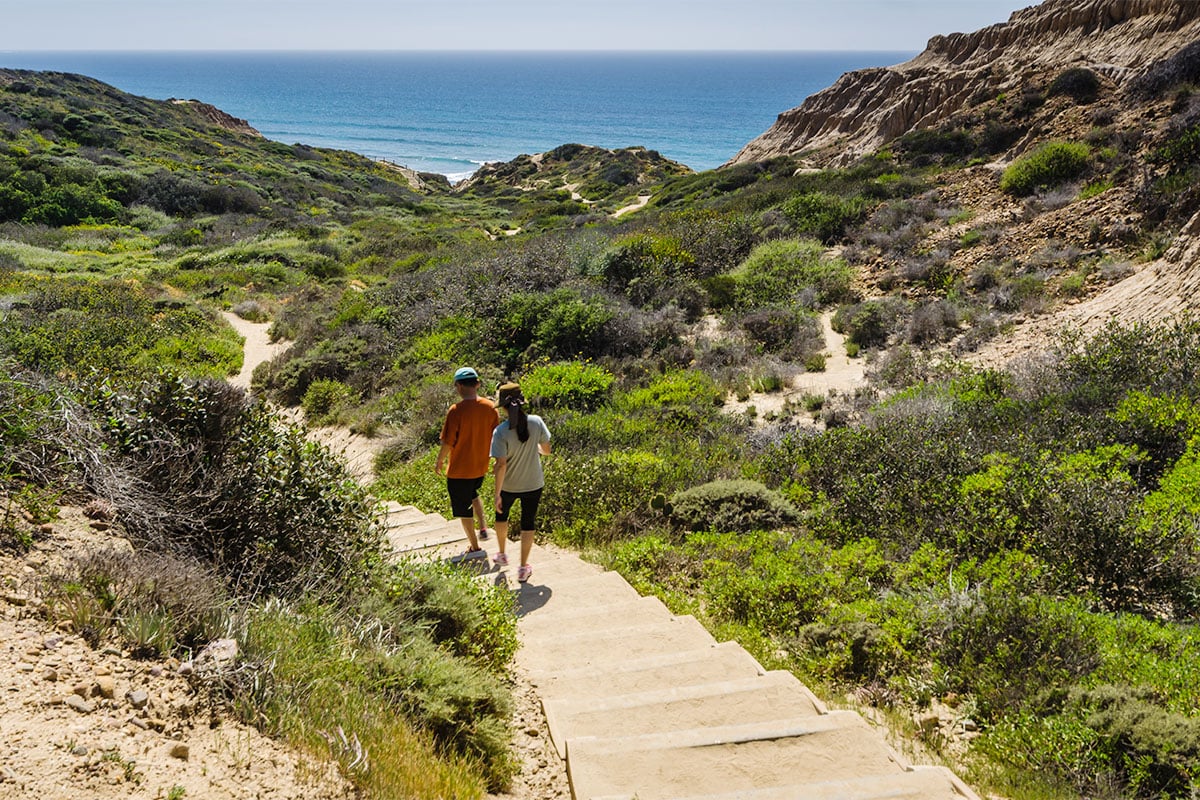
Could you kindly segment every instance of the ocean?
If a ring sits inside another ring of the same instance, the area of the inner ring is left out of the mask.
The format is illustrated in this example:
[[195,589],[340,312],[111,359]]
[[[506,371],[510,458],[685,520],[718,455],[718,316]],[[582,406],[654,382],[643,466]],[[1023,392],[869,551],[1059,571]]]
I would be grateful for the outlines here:
[[910,52],[769,52],[765,53],[531,52],[424,52],[0,52],[0,67],[78,72],[134,94],[155,99],[177,98],[202,100],[248,122],[265,136],[276,141],[342,149],[460,181],[482,164],[547,151],[561,144],[576,143],[612,148],[645,146],[698,171],[719,167],[773,123],[776,116],[855,69],[900,63],[915,55]]

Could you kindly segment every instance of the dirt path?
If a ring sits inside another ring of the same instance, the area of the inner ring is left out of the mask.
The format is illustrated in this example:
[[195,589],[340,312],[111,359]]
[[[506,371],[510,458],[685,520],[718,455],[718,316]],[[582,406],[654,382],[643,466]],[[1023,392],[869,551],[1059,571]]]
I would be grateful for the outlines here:
[[[846,354],[845,337],[832,329],[833,312],[824,312],[819,316],[824,340],[825,367],[823,371],[805,371],[785,379],[785,384],[780,391],[772,392],[753,392],[743,401],[734,397],[727,398],[725,409],[736,414],[752,407],[760,417],[781,414],[789,404],[801,403],[808,397],[826,398],[837,395],[847,395],[866,385],[865,365],[862,359],[851,358]],[[809,417],[801,415],[799,419],[812,421]]]
[[610,216],[613,218],[618,218],[627,214],[638,210],[642,208],[648,203],[652,196],[645,193],[645,195],[639,195],[636,200],[632,203],[614,211]]
[[229,383],[248,390],[251,385],[251,380],[254,368],[260,364],[269,361],[288,348],[289,343],[285,341],[272,343],[268,335],[269,323],[257,323],[246,320],[230,312],[222,312],[222,316],[230,326],[244,338],[243,353],[243,366],[238,375],[230,378]]

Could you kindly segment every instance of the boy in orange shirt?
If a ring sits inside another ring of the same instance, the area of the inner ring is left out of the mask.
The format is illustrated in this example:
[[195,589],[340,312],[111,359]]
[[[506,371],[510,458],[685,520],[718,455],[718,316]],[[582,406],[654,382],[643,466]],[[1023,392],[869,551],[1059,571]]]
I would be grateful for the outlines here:
[[[474,520],[476,516],[483,522],[483,508],[478,493],[489,467],[489,457],[492,433],[499,423],[498,413],[492,401],[478,396],[479,376],[472,367],[462,367],[454,373],[454,386],[461,400],[448,410],[441,433],[441,445],[435,466],[435,472],[446,477],[453,515],[459,519],[468,538],[469,548],[464,558],[486,557],[475,533]],[[481,535],[486,537],[486,527],[481,524]]]

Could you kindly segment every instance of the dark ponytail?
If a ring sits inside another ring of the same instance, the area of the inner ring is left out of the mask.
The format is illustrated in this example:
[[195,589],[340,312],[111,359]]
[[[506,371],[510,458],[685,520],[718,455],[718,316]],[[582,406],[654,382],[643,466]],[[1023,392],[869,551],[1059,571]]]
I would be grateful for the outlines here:
[[529,439],[528,419],[522,405],[522,398],[518,397],[511,397],[506,402],[505,407],[507,411],[511,429],[516,429],[519,440],[523,443]]
[[498,404],[504,408],[508,415],[510,430],[516,430],[521,443],[527,442],[529,437],[528,422],[527,416],[523,408],[525,399],[518,383],[509,382],[499,386]]

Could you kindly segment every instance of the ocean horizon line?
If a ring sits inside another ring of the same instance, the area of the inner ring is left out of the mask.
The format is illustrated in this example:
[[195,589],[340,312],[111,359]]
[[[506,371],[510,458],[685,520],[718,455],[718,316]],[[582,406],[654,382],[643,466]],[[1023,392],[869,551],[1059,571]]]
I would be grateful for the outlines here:
[[443,53],[449,55],[524,55],[628,55],[632,54],[655,55],[750,55],[755,56],[825,54],[887,54],[910,53],[914,56],[921,51],[868,48],[747,49],[743,48],[717,49],[658,48],[654,49],[584,48],[509,49],[505,48],[353,49],[319,48],[312,49],[294,48],[226,48],[184,49],[180,48],[158,49],[154,48],[122,49],[113,48],[65,49],[58,48],[28,49],[0,49],[0,56],[13,55],[46,55],[63,54],[96,55],[108,54],[117,55],[178,55],[283,54],[312,55],[328,54],[333,55],[434,55]]

